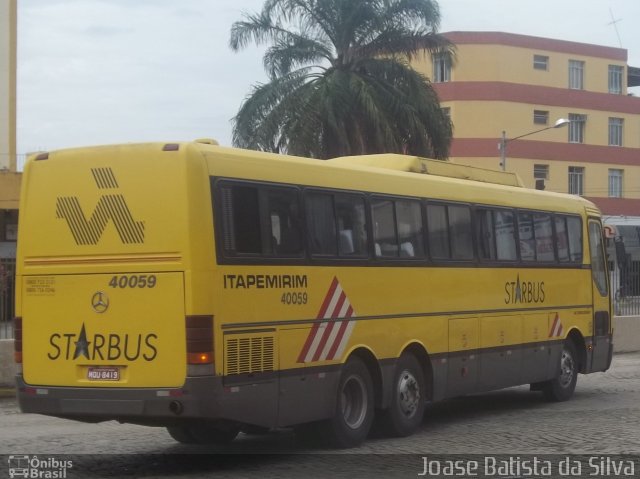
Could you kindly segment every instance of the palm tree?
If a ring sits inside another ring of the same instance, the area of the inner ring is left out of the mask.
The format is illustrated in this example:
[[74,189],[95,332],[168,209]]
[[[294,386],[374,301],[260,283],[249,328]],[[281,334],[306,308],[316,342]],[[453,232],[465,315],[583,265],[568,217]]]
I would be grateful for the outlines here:
[[262,60],[271,81],[253,86],[234,119],[233,142],[235,146],[318,158],[388,152],[396,152],[443,159],[447,158],[452,131],[451,123],[440,107],[437,96],[428,79],[410,67],[409,62],[421,54],[442,53],[453,56],[454,45],[436,33],[441,19],[436,0],[267,0],[259,14],[244,14],[243,20],[234,23],[231,30],[230,47],[236,52],[250,44],[270,44]]

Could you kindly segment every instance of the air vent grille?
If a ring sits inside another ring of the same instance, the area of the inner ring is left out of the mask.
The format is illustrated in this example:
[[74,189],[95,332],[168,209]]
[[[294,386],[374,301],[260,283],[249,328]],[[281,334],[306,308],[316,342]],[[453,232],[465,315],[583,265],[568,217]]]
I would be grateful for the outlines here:
[[275,357],[275,341],[273,336],[249,336],[247,337],[227,337],[225,343],[225,372],[227,375],[240,374],[245,374],[274,371]]

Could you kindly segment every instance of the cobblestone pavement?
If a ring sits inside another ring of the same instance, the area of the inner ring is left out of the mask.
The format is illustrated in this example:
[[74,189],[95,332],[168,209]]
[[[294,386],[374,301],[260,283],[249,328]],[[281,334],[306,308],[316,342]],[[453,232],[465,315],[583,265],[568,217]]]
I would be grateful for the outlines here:
[[[640,353],[616,355],[609,372],[580,376],[574,399],[563,403],[546,403],[539,393],[529,392],[528,387],[519,387],[446,401],[430,406],[422,428],[417,434],[407,438],[372,437],[358,449],[338,451],[302,445],[290,431],[284,430],[260,436],[241,435],[231,446],[225,448],[180,445],[176,443],[164,429],[127,425],[110,422],[92,425],[42,416],[20,413],[13,399],[0,400],[0,455],[37,455],[42,459],[54,455],[75,460],[75,465],[66,477],[249,477],[387,477],[417,477],[423,469],[423,456],[453,454],[464,455],[540,455],[544,454],[569,455],[640,454]],[[5,477],[6,461],[0,457],[0,479]],[[640,477],[640,462],[636,456],[635,477]]]

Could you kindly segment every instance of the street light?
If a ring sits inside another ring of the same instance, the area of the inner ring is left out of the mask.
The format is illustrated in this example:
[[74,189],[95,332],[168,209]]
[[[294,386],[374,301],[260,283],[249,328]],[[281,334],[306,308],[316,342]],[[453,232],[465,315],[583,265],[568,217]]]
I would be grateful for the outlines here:
[[541,132],[547,130],[562,127],[570,123],[570,120],[561,118],[554,123],[554,125],[530,132],[513,138],[507,139],[506,137],[506,133],[503,129],[500,143],[498,144],[498,148],[500,152],[500,165],[502,170],[505,171],[506,169],[506,147],[508,142],[518,139]]

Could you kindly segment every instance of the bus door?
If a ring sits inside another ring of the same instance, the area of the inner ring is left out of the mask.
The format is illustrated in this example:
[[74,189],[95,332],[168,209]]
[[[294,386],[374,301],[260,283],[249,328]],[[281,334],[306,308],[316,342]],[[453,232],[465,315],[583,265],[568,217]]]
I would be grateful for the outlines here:
[[591,371],[603,371],[608,369],[610,363],[611,329],[610,300],[607,268],[605,258],[602,227],[599,220],[589,219],[589,245],[591,262],[592,282],[593,314],[593,342],[592,361],[591,365],[587,365],[587,369]]

